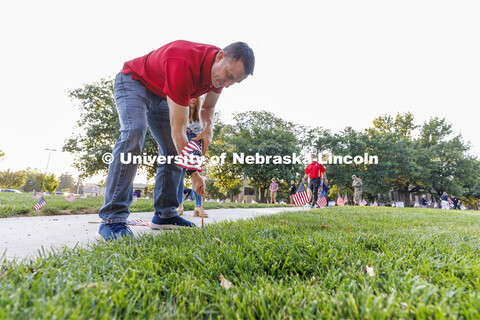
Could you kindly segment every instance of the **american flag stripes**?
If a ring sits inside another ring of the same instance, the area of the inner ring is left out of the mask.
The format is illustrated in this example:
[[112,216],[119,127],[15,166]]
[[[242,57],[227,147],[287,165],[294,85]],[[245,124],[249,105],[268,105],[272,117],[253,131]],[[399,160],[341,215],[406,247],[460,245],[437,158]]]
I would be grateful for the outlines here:
[[345,194],[344,199],[344,204],[347,205],[348,205],[348,199],[347,194]]
[[66,198],[67,203],[68,202],[71,202],[75,200],[75,196],[73,194],[69,194]]
[[182,161],[177,165],[188,170],[202,171],[201,168],[202,163],[201,154],[201,149],[199,143],[195,141],[190,141],[184,148],[181,153]]
[[134,219],[130,220],[127,220],[127,224],[129,225],[136,226],[149,226],[150,222],[142,219]]
[[34,191],[33,196],[32,198],[35,199],[40,199],[42,197],[41,193],[37,193],[35,192]]
[[344,201],[340,195],[339,194],[336,202],[338,206],[345,206],[345,205]]
[[309,200],[309,199],[303,183],[301,183],[293,199],[295,206],[302,206],[310,201]]
[[316,204],[317,204],[319,208],[323,208],[323,207],[327,206],[327,201],[325,195],[322,194],[321,197],[319,197]]
[[48,203],[44,200],[43,196],[37,203],[34,207],[35,211],[37,211],[41,208],[47,204]]

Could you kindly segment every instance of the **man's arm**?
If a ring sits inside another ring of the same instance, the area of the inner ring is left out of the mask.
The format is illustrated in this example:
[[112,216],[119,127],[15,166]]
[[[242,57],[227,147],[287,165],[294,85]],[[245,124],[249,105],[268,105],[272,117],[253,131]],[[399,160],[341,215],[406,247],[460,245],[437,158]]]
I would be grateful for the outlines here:
[[322,173],[325,184],[329,185],[328,184],[328,181],[327,176],[325,171]]
[[170,116],[170,120],[172,139],[175,145],[178,154],[182,154],[181,153],[183,149],[188,143],[188,139],[186,133],[187,124],[188,120],[188,114],[189,110],[188,106],[182,106],[176,103],[171,99],[167,96],[167,101],[169,109]]
[[193,139],[195,141],[202,140],[202,152],[203,156],[206,152],[208,147],[212,142],[213,138],[213,129],[215,109],[216,104],[220,96],[221,95],[211,91],[206,94],[202,107],[200,109],[200,119],[202,123],[203,128],[202,132],[199,133],[197,137]]
[[[186,134],[186,130],[188,119],[188,114],[189,110],[188,106],[182,106],[176,103],[171,99],[167,96],[167,101],[169,109],[172,139],[175,145],[178,154],[180,155],[183,149],[188,143],[188,139]],[[203,197],[205,190],[205,184],[203,179],[196,170],[195,172],[191,174],[192,186],[195,192]]]

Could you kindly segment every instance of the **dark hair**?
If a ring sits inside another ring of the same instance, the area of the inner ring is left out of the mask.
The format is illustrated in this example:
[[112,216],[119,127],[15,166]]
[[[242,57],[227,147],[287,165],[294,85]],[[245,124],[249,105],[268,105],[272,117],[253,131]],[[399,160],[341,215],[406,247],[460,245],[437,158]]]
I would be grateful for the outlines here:
[[[196,103],[194,107],[193,108],[194,110],[192,115],[190,117],[190,112],[189,115],[189,120],[193,120],[193,122],[198,122],[200,121],[199,116],[199,110],[201,107],[201,97],[196,97],[198,98],[192,98],[196,100]],[[190,107],[189,105],[189,109],[193,107]]]
[[241,60],[244,66],[244,70],[246,75],[253,75],[253,73],[255,62],[254,52],[246,43],[242,42],[236,42],[229,45],[223,49],[226,55],[227,60],[228,59]]

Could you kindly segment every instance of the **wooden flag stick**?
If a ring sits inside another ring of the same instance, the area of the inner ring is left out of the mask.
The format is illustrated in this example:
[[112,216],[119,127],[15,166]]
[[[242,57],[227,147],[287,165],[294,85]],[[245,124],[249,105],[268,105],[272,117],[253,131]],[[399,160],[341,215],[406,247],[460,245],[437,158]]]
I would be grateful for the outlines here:
[[201,197],[201,227],[203,230],[204,226],[204,205],[203,207],[204,200],[203,202],[204,197]]
[[[204,199],[206,190],[204,190],[204,194],[201,198],[201,227],[203,230],[204,226]],[[203,144],[201,140],[200,141],[200,147],[203,153]],[[203,162],[202,165],[203,167]]]

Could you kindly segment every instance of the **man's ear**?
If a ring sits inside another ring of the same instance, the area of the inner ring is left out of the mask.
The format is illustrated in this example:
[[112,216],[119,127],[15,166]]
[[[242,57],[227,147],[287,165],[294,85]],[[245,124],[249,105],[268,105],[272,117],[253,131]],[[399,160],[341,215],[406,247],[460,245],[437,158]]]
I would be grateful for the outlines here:
[[219,62],[224,58],[225,58],[226,55],[224,51],[222,50],[220,50],[217,54],[215,60],[215,62]]

